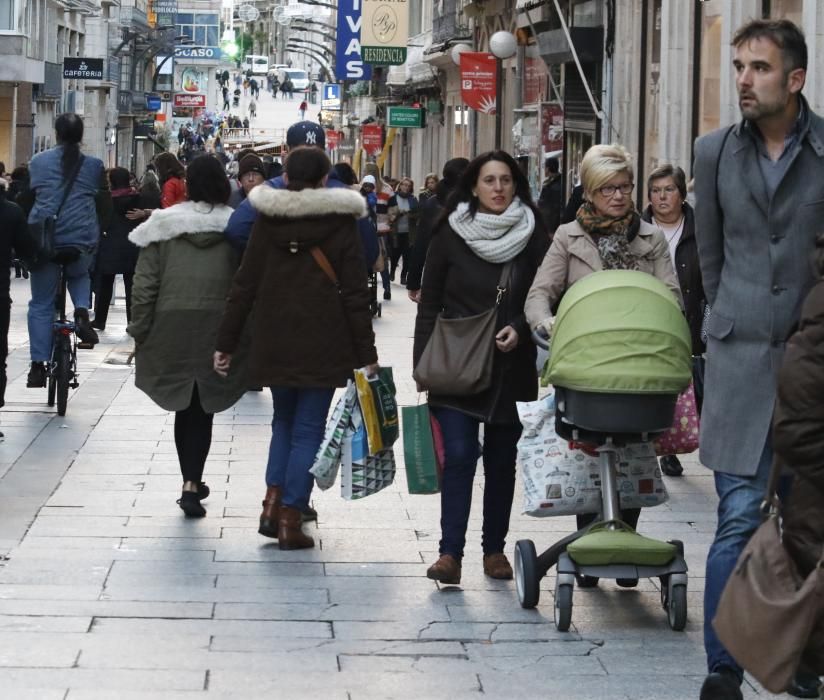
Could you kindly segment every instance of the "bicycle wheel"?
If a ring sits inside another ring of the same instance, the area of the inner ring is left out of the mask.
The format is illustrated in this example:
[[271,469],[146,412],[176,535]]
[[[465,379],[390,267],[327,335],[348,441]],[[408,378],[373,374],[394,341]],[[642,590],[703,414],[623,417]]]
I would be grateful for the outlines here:
[[56,388],[57,412],[59,416],[65,416],[67,405],[69,386],[71,378],[71,351],[67,340],[62,340],[61,344],[58,350],[55,370],[56,380]]

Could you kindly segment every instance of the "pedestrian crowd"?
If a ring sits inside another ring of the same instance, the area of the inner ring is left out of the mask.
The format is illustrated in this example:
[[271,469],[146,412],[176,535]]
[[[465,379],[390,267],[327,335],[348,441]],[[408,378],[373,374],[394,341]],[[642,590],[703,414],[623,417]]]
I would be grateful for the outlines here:
[[[636,210],[634,157],[620,144],[597,144],[584,153],[568,198],[558,158],[546,159],[544,183],[536,203],[518,161],[502,150],[449,160],[417,188],[411,177],[390,178],[376,162],[365,163],[359,176],[349,163],[332,164],[325,153],[325,129],[302,118],[288,129],[283,163],[264,160],[250,150],[229,156],[219,145],[221,128],[238,128],[235,116],[178,134],[184,156],[160,153],[139,181],[123,167],[106,171],[98,159],[81,154],[83,123],[77,115],[62,115],[55,124],[58,145],[0,179],[0,216],[7,223],[1,249],[10,276],[14,251],[27,254],[26,224],[58,213],[54,240],[83,252],[66,270],[79,338],[94,345],[105,328],[116,275],[123,275],[129,335],[135,342],[135,384],[165,410],[175,412],[174,433],[183,484],[178,504],[189,517],[206,516],[204,468],[210,449],[214,413],[229,409],[248,390],[269,387],[274,411],[258,532],[288,550],[315,546],[300,524],[318,516],[310,504],[314,478],[310,470],[323,440],[333,396],[362,367],[370,378],[380,372],[373,327],[379,280],[384,302],[392,300],[392,283],[399,282],[416,305],[413,353],[416,379],[443,439],[439,554],[425,575],[445,585],[460,584],[477,462],[483,463],[482,570],[493,579],[514,578],[506,550],[522,427],[516,404],[538,399],[534,334],[552,340],[561,301],[578,282],[606,270],[633,271],[656,279],[687,320],[696,406],[701,417],[700,460],[713,472],[718,502],[717,530],[707,558],[703,630],[709,672],[699,692],[701,700],[740,700],[744,666],[726,648],[713,624],[725,589],[778,484],[786,548],[795,563],[798,582],[815,575],[824,554],[824,518],[821,514],[824,460],[824,203],[824,121],[803,97],[808,55],[803,32],[788,20],[754,20],[739,29],[732,41],[741,120],[697,139],[692,182],[678,165],[659,164],[642,183],[648,206]],[[422,367],[444,320],[475,319],[492,310],[493,326],[484,381],[474,391],[423,379]],[[45,386],[58,266],[46,261],[30,268],[29,325],[31,361],[27,387]],[[815,635],[801,641],[785,691],[796,697],[818,697],[821,662]],[[0,355],[5,369],[10,298],[7,278],[0,318]],[[659,468],[671,478],[683,475],[677,455],[662,454]],[[236,89],[251,90],[250,119],[260,87],[254,78],[235,76]],[[620,519],[634,529],[642,518],[640,508],[621,508]],[[578,530],[589,528],[598,513],[578,514]],[[286,97],[292,89],[273,78],[267,88]],[[219,78],[226,108],[230,78],[226,71]],[[598,578],[580,576],[579,586],[598,586]],[[0,406],[6,381],[4,368],[0,380]]]

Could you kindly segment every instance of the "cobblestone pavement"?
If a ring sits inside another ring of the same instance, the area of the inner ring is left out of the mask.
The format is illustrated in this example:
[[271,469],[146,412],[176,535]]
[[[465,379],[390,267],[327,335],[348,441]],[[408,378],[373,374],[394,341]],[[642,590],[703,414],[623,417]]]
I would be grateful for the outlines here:
[[[684,478],[668,480],[671,502],[643,513],[641,523],[646,535],[683,539],[690,568],[689,621],[685,633],[671,632],[659,603],[657,580],[627,591],[605,581],[598,590],[575,590],[572,631],[559,634],[552,623],[552,573],[542,582],[540,603],[536,610],[521,610],[512,582],[493,582],[482,574],[479,509],[484,480],[478,476],[461,588],[441,589],[423,574],[437,553],[439,499],[435,496],[409,496],[401,463],[396,485],[361,502],[345,503],[334,489],[313,494],[320,522],[307,528],[320,546],[310,551],[283,552],[256,532],[271,411],[269,392],[249,393],[234,409],[216,417],[214,441],[205,476],[212,490],[206,519],[186,521],[175,504],[180,485],[170,417],[134,388],[132,370],[124,364],[129,348],[121,299],[110,316],[110,324],[96,350],[80,352],[81,387],[72,393],[64,420],[45,407],[45,390],[26,390],[25,282],[13,280],[10,382],[0,427],[7,436],[0,448],[0,554],[8,556],[0,565],[0,696],[13,700],[99,700],[293,697],[362,700],[373,698],[495,698],[536,696],[571,700],[696,698],[704,672],[701,623],[704,562],[714,525],[715,498],[709,473],[689,458]],[[401,404],[418,400],[409,375],[414,308],[398,285],[376,325],[382,364],[395,366]],[[571,518],[536,520],[519,515],[520,487],[517,492],[508,551],[518,538],[533,538],[540,550],[574,527]],[[745,697],[759,696],[749,685]]]

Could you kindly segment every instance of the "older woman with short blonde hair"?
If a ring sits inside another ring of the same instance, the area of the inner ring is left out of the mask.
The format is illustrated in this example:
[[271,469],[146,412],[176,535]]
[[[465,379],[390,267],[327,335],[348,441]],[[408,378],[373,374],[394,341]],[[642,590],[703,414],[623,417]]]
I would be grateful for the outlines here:
[[[638,270],[652,275],[664,282],[681,304],[681,291],[671,260],[667,241],[660,229],[642,220],[633,205],[631,196],[635,185],[632,157],[621,145],[595,145],[586,152],[581,165],[581,179],[584,192],[584,202],[578,210],[575,221],[560,226],[527,295],[525,313],[530,329],[542,329],[551,336],[554,313],[565,291],[578,280],[596,271],[613,269]],[[635,527],[640,514],[640,509],[622,510],[622,520]],[[578,516],[579,529],[592,520],[592,516]],[[594,580],[579,581],[580,586],[598,582]]]

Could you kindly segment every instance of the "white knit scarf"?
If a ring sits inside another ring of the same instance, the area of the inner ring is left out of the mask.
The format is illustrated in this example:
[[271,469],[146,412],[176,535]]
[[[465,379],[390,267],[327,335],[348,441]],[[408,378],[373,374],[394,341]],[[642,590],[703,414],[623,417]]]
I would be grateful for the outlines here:
[[502,263],[510,261],[526,248],[535,227],[534,212],[516,196],[506,210],[500,215],[477,213],[472,218],[467,202],[461,202],[448,218],[451,227],[468,245],[474,253],[484,260],[493,263]]

